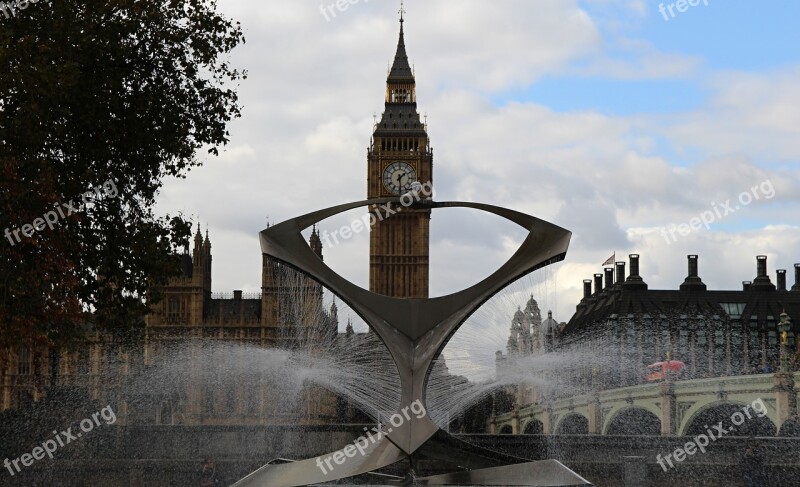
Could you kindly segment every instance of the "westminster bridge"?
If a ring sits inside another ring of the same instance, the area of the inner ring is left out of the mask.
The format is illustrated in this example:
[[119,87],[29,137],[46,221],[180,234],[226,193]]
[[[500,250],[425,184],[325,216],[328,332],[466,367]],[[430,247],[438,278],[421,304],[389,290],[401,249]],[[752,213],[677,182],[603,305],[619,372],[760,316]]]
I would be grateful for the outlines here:
[[[776,437],[776,433],[796,407],[797,393],[793,385],[800,375],[765,374],[659,383],[616,389],[554,402],[546,407],[532,406],[496,418],[491,427],[501,434],[457,434],[461,441],[531,460],[555,458],[601,487],[641,486],[660,487],[742,486],[741,454],[746,443],[761,453],[774,485],[792,485],[800,475],[800,437]],[[0,485],[61,485],[69,487],[92,485],[145,485],[155,487],[189,487],[197,485],[202,460],[213,457],[219,485],[229,485],[273,458],[307,459],[353,443],[367,425],[269,426],[115,425],[94,431],[50,460],[38,462],[15,477],[0,474]],[[684,447],[693,435],[701,434],[723,416],[729,418],[749,407],[751,413],[736,436],[730,434],[710,442],[706,452],[689,457],[667,470],[657,460]],[[50,435],[64,420],[52,417],[30,429],[10,417],[0,423],[0,436],[8,440],[0,444],[0,458],[16,458]],[[384,474],[400,476],[402,472],[389,469]],[[645,481],[630,481],[631,472]],[[362,479],[367,485],[376,483],[371,479]]]
[[[648,384],[609,390],[521,408],[493,417],[488,428],[490,434],[533,434],[556,435],[588,434],[597,435],[645,435],[686,436],[704,432],[708,426],[739,411],[747,415],[742,423],[741,436],[776,436],[781,426],[797,412],[798,391],[794,385],[800,381],[800,372],[792,374],[768,374],[720,377]],[[751,409],[755,405],[758,414],[748,414],[742,409]]]

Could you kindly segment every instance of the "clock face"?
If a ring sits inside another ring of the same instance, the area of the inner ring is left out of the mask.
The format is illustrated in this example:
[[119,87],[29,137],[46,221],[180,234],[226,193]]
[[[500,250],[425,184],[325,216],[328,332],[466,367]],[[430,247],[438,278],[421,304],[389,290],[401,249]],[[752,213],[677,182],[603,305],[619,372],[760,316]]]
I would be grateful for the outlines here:
[[417,176],[416,172],[412,166],[404,162],[394,162],[387,167],[383,174],[383,181],[384,185],[388,191],[394,194],[403,194],[411,190],[413,185],[417,180]]

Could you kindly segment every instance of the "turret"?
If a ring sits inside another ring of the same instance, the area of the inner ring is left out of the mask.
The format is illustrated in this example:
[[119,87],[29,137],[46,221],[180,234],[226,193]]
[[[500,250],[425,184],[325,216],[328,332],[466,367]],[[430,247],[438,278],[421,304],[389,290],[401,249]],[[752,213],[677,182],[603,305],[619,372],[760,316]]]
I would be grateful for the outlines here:
[[205,292],[210,295],[212,288],[212,269],[211,271],[212,264],[211,245],[208,228],[207,227],[205,239],[203,245],[203,260],[204,272],[203,287]]
[[192,258],[192,281],[194,286],[201,287],[206,297],[210,296],[211,290],[211,266],[212,262],[211,249],[211,244],[207,229],[205,240],[203,238],[199,224],[194,239],[194,246]]
[[345,335],[348,337],[352,336],[354,333],[354,329],[351,321],[348,317],[348,321],[346,326]]
[[315,224],[313,228],[312,233],[309,240],[309,244],[313,252],[322,260],[324,260],[323,256],[323,252],[322,243]]

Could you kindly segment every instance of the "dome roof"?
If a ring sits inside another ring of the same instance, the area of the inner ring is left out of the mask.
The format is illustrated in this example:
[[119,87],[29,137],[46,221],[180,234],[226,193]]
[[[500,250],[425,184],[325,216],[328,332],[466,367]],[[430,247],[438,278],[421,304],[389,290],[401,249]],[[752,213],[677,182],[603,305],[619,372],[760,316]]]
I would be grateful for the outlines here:
[[531,294],[530,298],[526,304],[525,310],[530,313],[540,314],[540,310],[537,302]]
[[554,330],[558,331],[559,324],[552,316],[552,311],[548,311],[548,317],[543,321],[541,325],[541,329],[546,332],[549,332]]

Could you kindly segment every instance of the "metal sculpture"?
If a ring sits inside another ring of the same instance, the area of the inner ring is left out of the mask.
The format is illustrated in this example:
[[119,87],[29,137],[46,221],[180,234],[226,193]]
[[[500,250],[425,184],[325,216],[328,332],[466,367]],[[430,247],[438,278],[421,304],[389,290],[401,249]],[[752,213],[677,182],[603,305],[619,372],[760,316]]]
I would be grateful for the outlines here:
[[[451,295],[428,299],[401,299],[375,294],[348,281],[329,268],[307,245],[301,232],[319,222],[344,212],[361,207],[383,205],[400,205],[401,198],[383,198],[342,205],[314,212],[270,227],[260,233],[262,252],[314,278],[344,301],[369,324],[388,349],[397,367],[400,378],[400,401],[395,412],[399,414],[403,408],[419,401],[426,405],[425,386],[433,361],[459,327],[467,320],[470,315],[495,294],[520,277],[565,258],[572,232],[535,217],[504,208],[479,203],[420,201],[411,207],[430,209],[445,208],[471,208],[500,216],[521,226],[529,232],[521,246],[513,256],[493,274],[472,287]],[[386,429],[380,440],[371,443],[340,463],[345,453],[330,455],[337,460],[334,468],[324,474],[316,459],[263,467],[238,482],[235,487],[293,487],[338,480],[373,471],[410,457],[440,430],[427,415],[420,418],[413,415],[399,426]],[[575,483],[562,485],[589,485],[585,481],[561,465],[561,472],[568,471]]]

